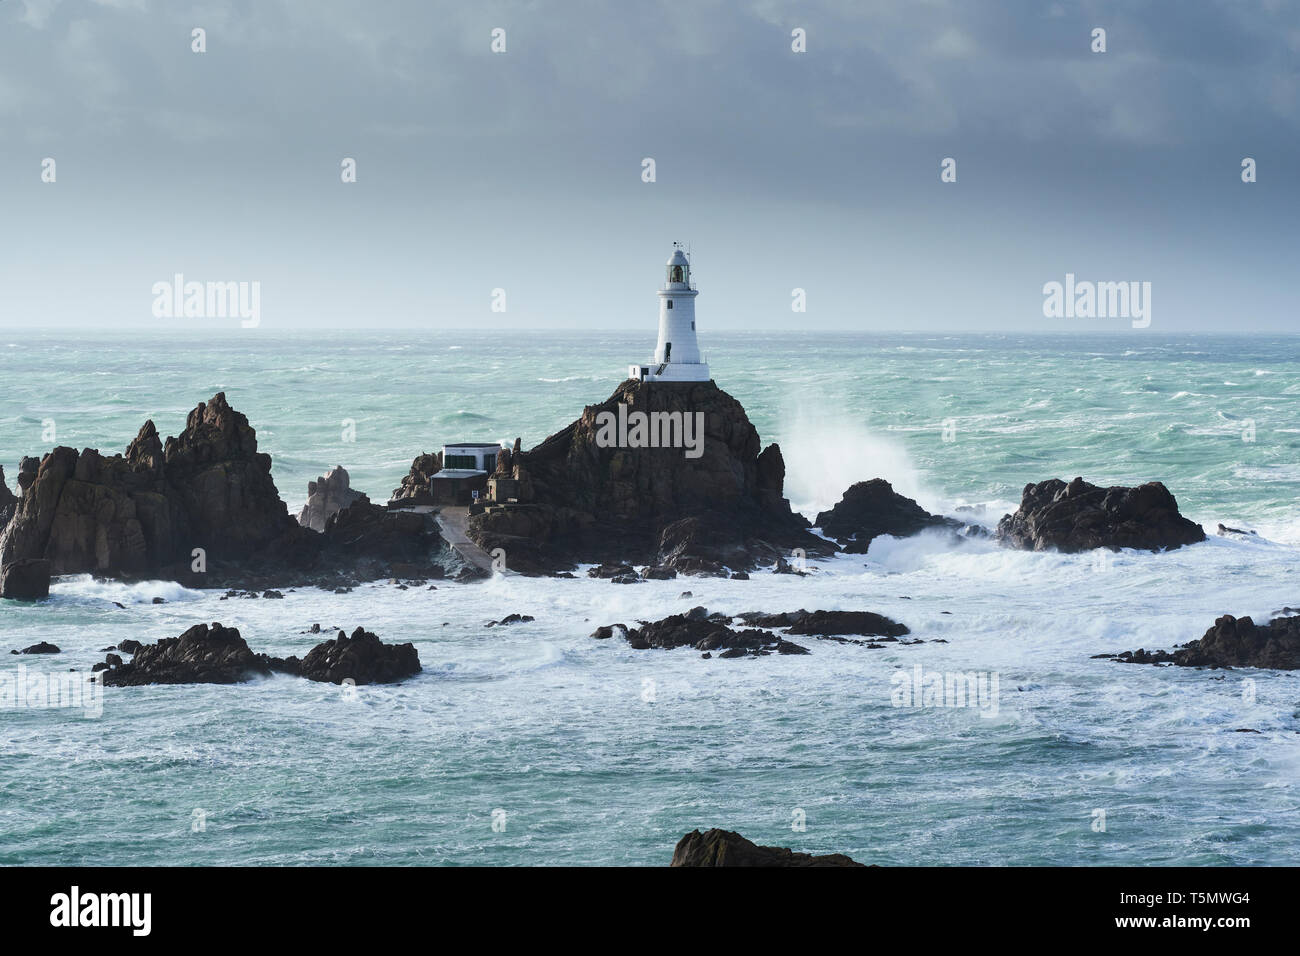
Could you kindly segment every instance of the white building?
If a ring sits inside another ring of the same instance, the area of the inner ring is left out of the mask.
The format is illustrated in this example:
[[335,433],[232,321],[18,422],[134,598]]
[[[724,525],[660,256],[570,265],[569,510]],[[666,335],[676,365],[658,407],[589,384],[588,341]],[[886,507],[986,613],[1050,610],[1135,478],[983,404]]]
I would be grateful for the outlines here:
[[704,362],[697,344],[694,302],[698,293],[692,282],[688,258],[678,244],[674,242],[674,251],[667,263],[666,282],[657,294],[659,298],[659,332],[657,346],[650,364],[629,366],[629,378],[645,381],[684,382],[706,382],[711,380],[709,366]]
[[444,469],[491,472],[496,468],[498,454],[503,446],[498,442],[485,443],[471,442],[469,443],[448,444],[443,446],[442,466]]

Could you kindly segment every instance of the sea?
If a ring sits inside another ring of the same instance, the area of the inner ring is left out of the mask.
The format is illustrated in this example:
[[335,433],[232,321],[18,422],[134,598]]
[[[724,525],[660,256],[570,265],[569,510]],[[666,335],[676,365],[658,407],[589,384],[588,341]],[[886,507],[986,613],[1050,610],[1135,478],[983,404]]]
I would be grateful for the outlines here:
[[[302,655],[326,632],[363,626],[387,641],[415,643],[424,670],[402,684],[342,688],[279,675],[242,684],[111,688],[58,708],[40,694],[0,701],[0,864],[665,865],[686,832],[720,826],[762,843],[887,865],[1300,864],[1300,673],[1122,665],[1095,656],[1197,639],[1223,613],[1263,620],[1300,601],[1300,337],[1124,334],[1105,335],[701,333],[716,383],[742,402],[765,443],[781,443],[791,505],[812,519],[854,482],[881,476],[929,509],[992,528],[1031,481],[1079,476],[1102,485],[1162,480],[1209,539],[1171,553],[1035,554],[937,534],[875,540],[868,553],[809,562],[807,576],[755,573],[748,581],[685,577],[624,587],[580,574],[573,580],[500,575],[484,583],[405,588],[379,581],[344,594],[297,588],[279,600],[231,599],[165,582],[122,584],[78,576],[56,579],[45,603],[0,602],[0,678],[83,681],[108,645],[172,637],[201,621],[236,626],[255,651]],[[653,344],[634,334],[417,330],[286,333],[241,328],[222,335],[0,332],[0,459],[12,490],[20,458],[62,445],[121,453],[147,418],[166,436],[181,431],[188,411],[220,390],[253,424],[283,500],[296,513],[312,480],[337,464],[375,501],[387,500],[416,455],[459,441],[539,442],[609,395]],[[873,610],[905,623],[919,642],[873,648],[804,637],[809,655],[706,660],[695,650],[642,650],[589,636],[598,625],[655,619],[696,606],[727,613],[824,609]],[[62,652],[41,657],[7,653],[44,639]],[[513,612],[536,620],[504,627],[484,626]],[[1256,534],[1218,536],[1219,523]]]

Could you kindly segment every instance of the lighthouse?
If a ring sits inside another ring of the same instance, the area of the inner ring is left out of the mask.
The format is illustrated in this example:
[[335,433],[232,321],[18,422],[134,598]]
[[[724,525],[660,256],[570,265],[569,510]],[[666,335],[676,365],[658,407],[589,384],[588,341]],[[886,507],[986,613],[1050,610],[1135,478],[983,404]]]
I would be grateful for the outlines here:
[[674,250],[666,265],[665,283],[657,292],[659,303],[659,324],[658,341],[651,364],[629,366],[629,378],[644,381],[680,382],[708,382],[711,378],[709,367],[703,360],[697,343],[694,302],[698,294],[691,277],[689,260],[678,243],[674,243]]

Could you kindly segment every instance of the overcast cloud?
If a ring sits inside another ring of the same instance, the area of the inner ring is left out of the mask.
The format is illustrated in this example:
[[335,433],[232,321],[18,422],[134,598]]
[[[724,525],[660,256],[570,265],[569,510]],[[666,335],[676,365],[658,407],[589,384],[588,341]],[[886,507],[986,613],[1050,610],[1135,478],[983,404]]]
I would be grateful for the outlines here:
[[[156,319],[150,287],[172,277],[261,282],[261,328],[508,325],[537,328],[654,326],[656,286],[672,240],[691,241],[698,271],[700,329],[789,326],[847,329],[1125,329],[1122,321],[1044,319],[1042,285],[1073,272],[1082,279],[1152,282],[1152,331],[1295,330],[1296,224],[1300,217],[1300,15],[1294,2],[1060,2],[937,0],[689,2],[465,2],[298,0],[180,3],[157,0],[3,0],[0,4],[0,325],[40,329],[67,326],[236,328],[226,319]],[[807,315],[792,316],[791,289],[807,290]],[[340,182],[342,158],[357,159],[358,183]],[[957,183],[940,183],[942,158],[957,159]],[[1258,161],[1258,183],[1241,182],[1242,157]],[[1092,28],[1107,30],[1107,53],[1090,52]],[[192,28],[207,30],[207,53],[191,53]],[[807,30],[807,53],[791,52],[793,28]],[[492,289],[506,289],[507,312],[491,313]],[[641,182],[642,158],[655,158],[657,182]],[[57,182],[40,181],[44,158],[57,160]],[[489,50],[495,27],[506,30],[506,53]]]

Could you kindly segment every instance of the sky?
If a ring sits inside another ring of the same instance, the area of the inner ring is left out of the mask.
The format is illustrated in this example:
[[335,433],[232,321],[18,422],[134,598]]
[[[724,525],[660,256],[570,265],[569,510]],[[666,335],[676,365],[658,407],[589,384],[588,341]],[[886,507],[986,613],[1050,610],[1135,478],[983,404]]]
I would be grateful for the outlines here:
[[[514,2],[414,0],[0,0],[0,327],[42,330],[79,327],[252,332],[236,316],[164,314],[157,302],[158,282],[240,282],[258,290],[257,330],[409,328],[654,329],[663,267],[675,240],[690,244],[699,290],[697,320],[707,330],[1296,332],[1300,209],[1300,7],[1284,0],[1061,2],[1018,0],[679,0]],[[1137,330],[1125,316],[1046,317],[1044,284],[1077,281],[1150,283],[1149,324]],[[1256,182],[1242,182],[1243,158],[1256,160]],[[356,182],[342,182],[345,158],[356,160]],[[956,160],[956,182],[940,179],[946,158]],[[1105,29],[1106,52],[1093,52],[1095,29]],[[195,28],[205,31],[205,52],[193,51]],[[493,30],[504,30],[504,52],[493,51]]]

